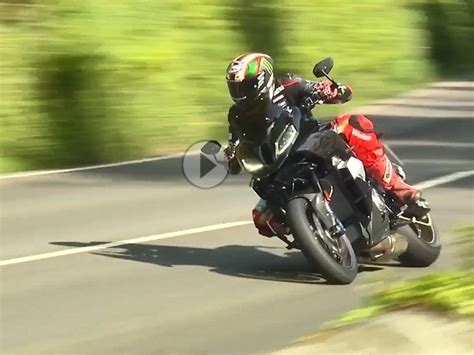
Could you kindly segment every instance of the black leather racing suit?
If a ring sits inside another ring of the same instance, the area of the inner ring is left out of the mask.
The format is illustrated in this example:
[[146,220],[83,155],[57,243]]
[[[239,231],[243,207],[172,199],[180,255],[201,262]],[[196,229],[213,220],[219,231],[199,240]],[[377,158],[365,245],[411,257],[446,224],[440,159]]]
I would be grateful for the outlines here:
[[[310,110],[314,107],[317,102],[331,104],[344,103],[350,100],[352,96],[352,89],[348,86],[338,84],[337,87],[328,80],[322,81],[308,81],[301,77],[293,74],[288,75],[276,81],[272,102],[284,108],[288,106],[292,107],[296,106],[300,108],[305,117],[312,117]],[[236,126],[241,126],[248,122],[256,122],[251,117],[260,113],[257,107],[252,107],[245,110],[236,105],[230,107],[228,115],[229,131],[229,145],[225,151],[229,160],[229,172],[232,174],[237,174],[242,170],[234,156],[236,146],[238,142],[238,138],[236,134]],[[329,96],[323,89],[324,86],[332,88],[333,93]]]

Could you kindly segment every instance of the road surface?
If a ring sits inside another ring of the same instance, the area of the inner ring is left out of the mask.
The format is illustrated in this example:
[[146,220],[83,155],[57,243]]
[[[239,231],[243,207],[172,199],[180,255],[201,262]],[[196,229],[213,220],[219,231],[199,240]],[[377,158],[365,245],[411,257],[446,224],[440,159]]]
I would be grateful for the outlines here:
[[[458,263],[457,252],[447,236],[456,225],[473,221],[473,176],[438,185],[424,192],[434,208],[433,213],[445,238],[440,260],[428,269],[365,266],[355,282],[347,286],[329,286],[314,273],[312,268],[298,251],[287,251],[278,240],[258,237],[250,223],[222,229],[220,223],[250,221],[250,211],[258,198],[247,188],[248,176],[229,177],[225,183],[214,189],[202,190],[193,187],[182,177],[179,159],[160,161],[67,173],[0,180],[1,198],[0,226],[1,318],[0,354],[98,354],[125,353],[148,354],[171,353],[251,353],[276,350],[295,339],[315,331],[326,321],[360,304],[364,285],[374,279],[410,277],[427,272],[455,267]],[[420,182],[462,171],[473,170],[474,86],[471,82],[442,84],[398,101],[378,104],[374,113],[376,122],[399,155],[408,162],[406,166],[411,182]],[[144,237],[153,237],[128,244],[118,243],[104,248],[101,244]],[[181,231],[211,225],[200,233]],[[60,255],[64,251],[73,251],[68,255]]]

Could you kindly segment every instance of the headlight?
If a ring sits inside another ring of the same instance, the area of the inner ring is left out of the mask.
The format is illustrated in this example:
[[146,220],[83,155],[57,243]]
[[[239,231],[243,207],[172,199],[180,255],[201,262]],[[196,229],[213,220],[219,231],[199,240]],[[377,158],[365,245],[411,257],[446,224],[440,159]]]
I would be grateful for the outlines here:
[[246,171],[250,173],[255,172],[263,168],[264,166],[263,164],[256,160],[250,159],[244,159],[246,158],[240,160],[240,161],[243,167]]
[[281,153],[282,153],[288,149],[295,141],[297,137],[298,133],[295,127],[291,124],[289,124],[282,133],[275,143],[275,149],[277,158]]

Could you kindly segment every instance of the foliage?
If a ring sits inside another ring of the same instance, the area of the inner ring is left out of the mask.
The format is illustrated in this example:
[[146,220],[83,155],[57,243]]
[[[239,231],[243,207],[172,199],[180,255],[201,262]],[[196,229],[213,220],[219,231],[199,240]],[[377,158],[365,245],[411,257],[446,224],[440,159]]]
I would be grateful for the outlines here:
[[474,225],[465,225],[457,229],[457,234],[458,236],[456,242],[462,246],[462,255],[465,261],[466,267],[470,268],[474,268]]
[[437,70],[443,73],[455,73],[461,71],[472,71],[472,63],[474,63],[474,20],[474,2],[471,0],[417,0],[408,2],[408,7],[420,11],[424,15],[423,20],[423,25],[426,30],[430,45],[429,52],[430,57],[436,66]]
[[[441,74],[453,71],[472,69],[472,5],[469,1],[453,0],[435,1],[437,7],[433,9],[430,1],[401,2],[393,0],[330,1],[280,0],[269,2],[210,0],[160,0],[114,1],[4,0],[0,2],[0,67],[2,99],[0,103],[0,171],[66,166],[124,159],[178,150],[200,139],[225,137],[226,115],[230,103],[224,78],[224,71],[229,61],[241,52],[261,51],[270,53],[275,59],[278,72],[293,71],[311,78],[312,64],[330,54],[337,63],[333,73],[339,81],[351,83],[355,91],[353,107],[369,100],[402,92],[435,77],[434,68]],[[320,115],[334,114],[351,106],[322,108]]]
[[468,316],[474,316],[474,271],[472,270],[437,273],[432,274],[398,284],[378,292],[371,296],[368,301],[366,306],[349,312],[341,316],[333,325],[337,326],[341,326],[355,323],[369,319],[388,311],[415,307],[420,308],[425,308],[454,313],[459,315]]
[[396,284],[377,292],[369,297],[364,307],[346,313],[333,323],[335,327],[355,323],[369,319],[388,311],[413,307],[433,309],[439,311],[449,312],[464,316],[474,317],[474,268],[472,262],[472,255],[474,240],[474,225],[457,228],[458,236],[457,240],[465,246],[465,255],[469,262],[464,270],[435,273]]

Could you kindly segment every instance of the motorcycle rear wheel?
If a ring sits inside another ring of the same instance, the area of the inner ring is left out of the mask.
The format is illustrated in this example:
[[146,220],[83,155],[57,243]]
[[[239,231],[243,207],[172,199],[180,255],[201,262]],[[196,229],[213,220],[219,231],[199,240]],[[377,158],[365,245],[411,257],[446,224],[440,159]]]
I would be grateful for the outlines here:
[[287,212],[288,222],[294,237],[308,261],[315,265],[320,273],[328,282],[336,284],[349,284],[357,277],[358,268],[357,260],[351,244],[348,238],[345,234],[336,238],[332,237],[317,215],[307,198],[303,197],[295,197],[290,200],[287,206]]
[[407,239],[408,243],[407,249],[398,259],[402,265],[416,267],[427,267],[436,261],[439,256],[441,248],[439,241],[439,235],[430,215],[428,214],[426,219],[427,220],[421,223],[412,223],[398,229],[397,232]]

